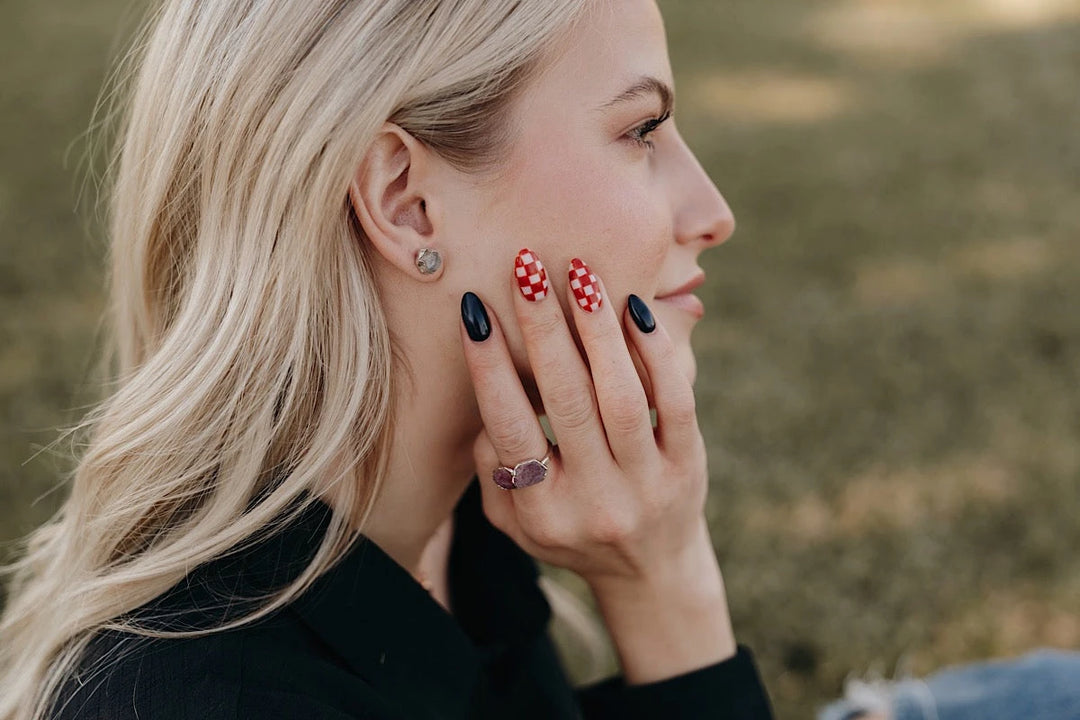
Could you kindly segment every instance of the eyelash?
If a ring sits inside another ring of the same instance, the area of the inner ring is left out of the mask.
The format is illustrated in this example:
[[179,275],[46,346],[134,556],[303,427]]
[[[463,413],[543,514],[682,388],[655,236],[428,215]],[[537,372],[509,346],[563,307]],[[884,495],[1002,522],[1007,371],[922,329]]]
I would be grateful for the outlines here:
[[650,119],[641,125],[630,131],[627,135],[633,142],[649,149],[654,148],[654,142],[648,139],[648,136],[656,130],[672,116],[669,110],[659,117]]

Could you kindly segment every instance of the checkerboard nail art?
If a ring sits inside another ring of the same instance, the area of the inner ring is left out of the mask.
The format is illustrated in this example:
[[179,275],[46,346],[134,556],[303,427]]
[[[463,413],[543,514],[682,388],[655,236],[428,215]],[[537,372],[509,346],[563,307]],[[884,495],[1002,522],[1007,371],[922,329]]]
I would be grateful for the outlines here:
[[569,284],[580,307],[584,310],[591,313],[597,310],[602,306],[603,300],[597,278],[583,261],[576,258],[571,261],[569,272]]
[[536,302],[545,298],[550,293],[550,286],[545,268],[537,256],[527,248],[520,251],[515,261],[515,276],[523,296],[529,301]]

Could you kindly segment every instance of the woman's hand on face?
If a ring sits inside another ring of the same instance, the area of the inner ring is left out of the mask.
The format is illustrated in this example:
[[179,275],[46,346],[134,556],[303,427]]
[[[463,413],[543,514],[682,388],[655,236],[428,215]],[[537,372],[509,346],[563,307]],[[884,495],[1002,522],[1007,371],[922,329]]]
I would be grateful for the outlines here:
[[[489,316],[478,297],[469,293],[462,300],[464,350],[485,426],[473,447],[487,519],[536,559],[577,572],[591,585],[678,576],[678,561],[697,562],[708,536],[704,515],[707,480],[706,453],[697,422],[692,386],[678,362],[670,338],[639,299],[632,297],[620,319],[601,282],[579,259],[571,263],[567,290],[572,317],[589,362],[580,355],[559,302],[553,297],[546,272],[534,254],[524,249],[518,256],[514,275],[522,292],[515,292],[515,310],[535,381],[558,447],[551,451],[546,480],[508,491],[492,480],[494,469],[548,456],[548,443],[515,368],[497,318]],[[657,412],[657,428],[653,430],[646,390],[627,346],[623,324],[642,364]]]

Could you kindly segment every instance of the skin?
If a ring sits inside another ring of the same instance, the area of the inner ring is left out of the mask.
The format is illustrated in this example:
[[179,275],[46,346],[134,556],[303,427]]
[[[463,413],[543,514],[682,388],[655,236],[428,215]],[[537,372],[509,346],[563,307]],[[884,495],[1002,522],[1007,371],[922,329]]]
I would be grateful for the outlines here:
[[[628,683],[657,680],[731,656],[735,649],[720,571],[705,522],[706,458],[694,411],[692,384],[696,370],[689,337],[700,316],[694,298],[663,298],[700,275],[699,254],[725,241],[735,229],[731,211],[669,119],[642,139],[642,129],[663,116],[662,90],[646,89],[611,102],[641,83],[673,87],[661,15],[653,0],[602,3],[554,52],[543,73],[528,86],[513,106],[511,147],[496,175],[467,174],[455,169],[400,128],[388,123],[358,167],[350,199],[369,240],[376,249],[376,272],[389,324],[399,351],[396,421],[389,475],[363,531],[409,571],[433,581],[436,598],[446,604],[446,556],[452,534],[452,510],[475,473],[480,475],[485,515],[536,559],[576,571],[589,583],[618,651]],[[533,487],[504,491],[489,480],[492,469],[548,452],[536,413],[545,412],[560,443],[545,481]],[[537,304],[524,300],[513,278],[513,260],[523,246],[536,252],[548,269],[553,294]],[[575,256],[585,261],[602,282],[605,301],[596,313],[585,313],[574,304],[565,271]],[[474,344],[463,331],[458,303],[466,290],[483,298],[494,329],[489,340]],[[629,293],[638,294],[653,311],[659,328],[649,335],[636,329],[625,310]],[[437,248],[446,260],[440,274],[422,277],[412,262],[421,247]],[[659,416],[655,435],[649,421],[650,404]]]

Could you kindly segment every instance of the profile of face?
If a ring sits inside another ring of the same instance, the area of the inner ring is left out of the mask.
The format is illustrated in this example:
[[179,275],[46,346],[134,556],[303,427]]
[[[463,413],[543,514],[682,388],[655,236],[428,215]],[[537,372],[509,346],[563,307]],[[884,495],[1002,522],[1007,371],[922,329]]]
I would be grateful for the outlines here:
[[689,336],[705,310],[691,291],[705,279],[697,260],[702,251],[726,241],[734,230],[734,219],[728,205],[683,140],[670,116],[674,88],[662,16],[654,0],[597,1],[552,53],[550,59],[513,102],[509,142],[495,177],[464,172],[443,161],[426,162],[418,196],[427,188],[436,188],[422,208],[430,241],[446,255],[445,271],[438,283],[439,302],[430,303],[453,314],[463,292],[475,291],[498,317],[525,385],[532,384],[524,343],[513,319],[513,261],[521,248],[533,250],[546,265],[553,292],[570,318],[567,271],[573,257],[582,259],[600,277],[617,312],[623,312],[629,293],[641,296],[670,335],[691,380],[697,374]]
[[[683,141],[669,115],[673,83],[662,18],[654,0],[621,0],[597,5],[557,51],[553,64],[526,89],[514,108],[512,152],[497,184],[463,185],[447,230],[454,238],[471,239],[469,259],[451,280],[480,293],[502,318],[513,318],[510,276],[515,255],[523,246],[535,251],[545,263],[555,293],[569,314],[566,271],[572,258],[581,257],[604,282],[611,300],[620,311],[631,292],[643,298],[671,336],[692,379],[696,369],[689,338],[704,309],[688,290],[704,278],[697,259],[703,250],[727,240],[734,230],[734,218],[726,202]],[[503,322],[519,368],[527,370],[522,343],[514,323]]]

